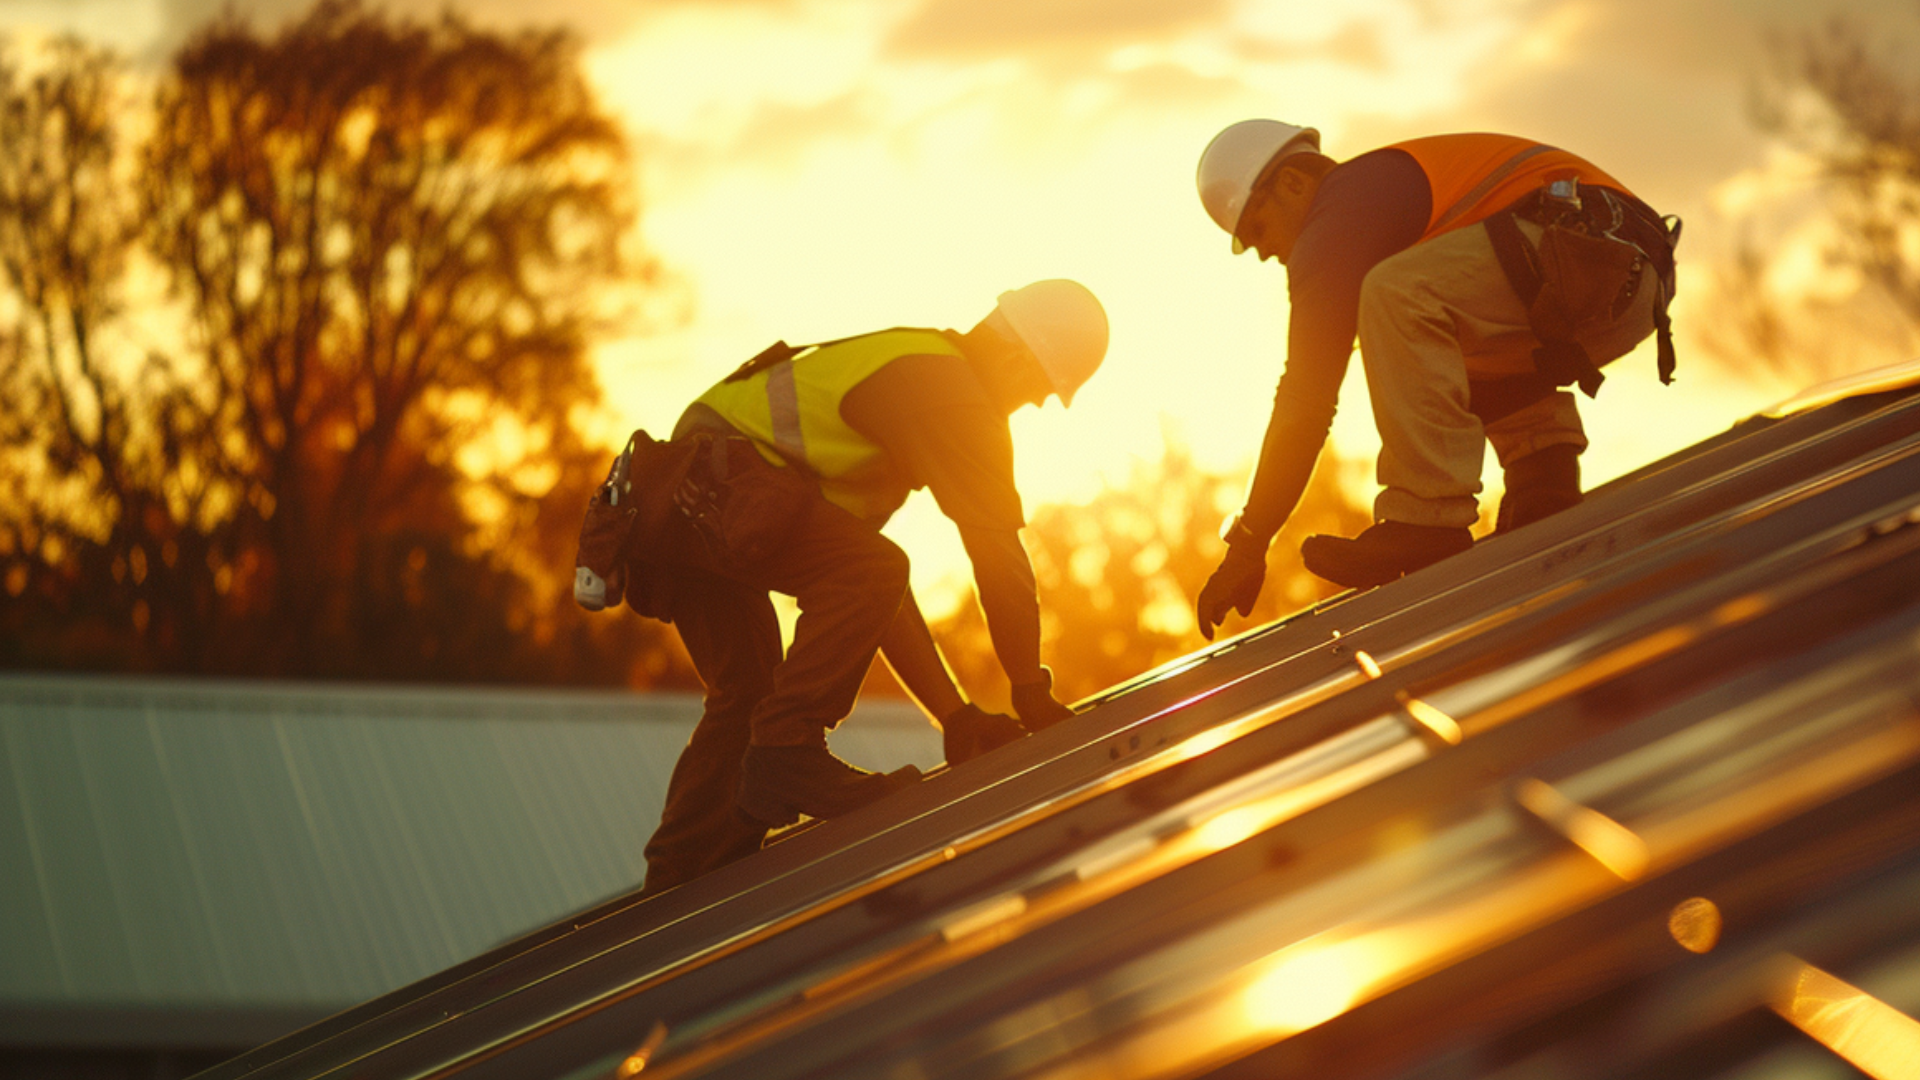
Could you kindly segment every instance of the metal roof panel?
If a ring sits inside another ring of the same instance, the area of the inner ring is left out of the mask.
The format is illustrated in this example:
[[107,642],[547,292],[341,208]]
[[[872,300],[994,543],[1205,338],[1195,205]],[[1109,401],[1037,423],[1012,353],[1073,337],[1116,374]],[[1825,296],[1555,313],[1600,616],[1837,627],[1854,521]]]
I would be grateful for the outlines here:
[[[314,1019],[430,975],[529,930],[636,887],[644,870],[641,848],[657,820],[667,777],[700,709],[695,696],[251,683],[0,674],[0,924],[10,927],[0,958],[0,1040],[33,1042],[57,1009],[160,1015],[179,1010]],[[931,766],[939,757],[938,734],[905,703],[864,703],[833,738],[844,754],[894,767],[906,758]]]

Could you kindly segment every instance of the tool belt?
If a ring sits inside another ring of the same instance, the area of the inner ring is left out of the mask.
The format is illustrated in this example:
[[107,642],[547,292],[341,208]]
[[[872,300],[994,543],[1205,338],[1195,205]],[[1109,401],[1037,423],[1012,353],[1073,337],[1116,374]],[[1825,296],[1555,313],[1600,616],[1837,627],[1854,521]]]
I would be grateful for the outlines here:
[[803,524],[816,503],[823,501],[816,480],[797,466],[779,466],[767,461],[745,436],[702,430],[689,436],[699,447],[683,480],[672,490],[675,509],[691,522],[716,567],[750,573],[752,567],[776,552]]
[[586,509],[577,548],[574,593],[577,604],[592,612],[616,605],[629,593],[630,559],[636,548],[658,547],[681,513],[675,506],[675,490],[685,483],[701,446],[691,439],[658,441],[643,430],[635,430],[610,467],[606,480],[594,490]]
[[798,468],[777,466],[763,459],[748,438],[710,425],[685,430],[669,441],[655,440],[643,430],[635,431],[588,502],[576,554],[575,599],[586,610],[599,611],[625,600],[640,613],[664,619],[666,605],[655,596],[658,574],[646,574],[647,582],[635,581],[634,573],[680,559],[689,540],[703,549],[696,559],[720,571],[743,574],[769,556],[801,526],[820,496],[816,480]]
[[[1512,412],[1511,401],[1541,397],[1558,387],[1576,384],[1591,398],[1604,378],[1578,338],[1620,317],[1635,300],[1639,287],[1658,288],[1652,307],[1661,382],[1671,384],[1675,365],[1668,306],[1676,291],[1674,251],[1680,232],[1679,218],[1663,218],[1632,195],[1598,187],[1580,188],[1574,180],[1562,180],[1547,185],[1484,221],[1497,258],[1517,295],[1528,308],[1530,325],[1542,344],[1534,352],[1538,375],[1517,377],[1532,386],[1476,386],[1476,395],[1488,399],[1486,412]],[[1542,227],[1538,242],[1529,242],[1518,224],[1524,219]],[[1493,383],[1516,383],[1506,378]]]

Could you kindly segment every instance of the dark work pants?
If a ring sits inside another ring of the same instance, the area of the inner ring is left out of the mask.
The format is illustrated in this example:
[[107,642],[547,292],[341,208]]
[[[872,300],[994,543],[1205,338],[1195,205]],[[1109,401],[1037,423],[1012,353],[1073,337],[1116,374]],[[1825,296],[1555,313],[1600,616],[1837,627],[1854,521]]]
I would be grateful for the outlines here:
[[[662,599],[707,690],[701,719],[673,770],[659,827],[646,845],[647,875],[642,894],[658,893],[758,850],[768,830],[736,808],[734,798],[747,745],[824,745],[825,734],[851,711],[857,692],[906,593],[908,560],[898,547],[856,517],[819,498],[776,554],[749,566],[709,550],[689,527],[676,533],[651,569],[671,579]],[[768,591],[794,596],[800,609],[794,640],[783,661],[779,629]]]

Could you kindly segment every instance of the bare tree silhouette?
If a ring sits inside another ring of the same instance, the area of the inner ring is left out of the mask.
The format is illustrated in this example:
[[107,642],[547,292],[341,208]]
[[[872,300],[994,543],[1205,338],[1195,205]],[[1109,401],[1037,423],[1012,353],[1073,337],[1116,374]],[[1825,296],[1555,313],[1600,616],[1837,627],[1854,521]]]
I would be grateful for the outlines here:
[[[1159,462],[1138,465],[1125,485],[1106,490],[1086,505],[1048,504],[1033,512],[1026,536],[1040,589],[1044,650],[1063,701],[1086,697],[1202,646],[1193,614],[1198,593],[1226,550],[1218,526],[1244,495],[1244,481],[1202,470],[1183,448],[1168,444]],[[1349,465],[1329,455],[1316,471],[1299,507],[1270,547],[1267,583],[1251,616],[1230,615],[1221,633],[1231,634],[1310,605],[1340,590],[1304,570],[1298,552],[1300,541],[1313,532],[1352,535],[1370,523],[1371,514],[1340,482]],[[932,628],[965,688],[990,704],[1005,704],[1009,692],[995,662],[977,604],[967,603]]]
[[[581,77],[576,43],[563,32],[493,34],[448,15],[432,25],[397,21],[345,0],[326,0],[270,38],[229,15],[186,43],[146,109],[131,107],[110,57],[67,42],[39,61],[43,74],[0,71],[0,255],[10,275],[3,378],[23,408],[4,430],[15,463],[0,536],[9,590],[66,632],[36,639],[16,622],[11,661],[295,675],[623,680],[683,672],[638,620],[588,629],[563,606],[567,543],[604,451],[583,445],[574,421],[600,401],[586,347],[623,295],[658,282],[657,268],[632,248],[636,213],[627,144]],[[142,274],[169,283],[171,303],[128,310],[123,297]]]
[[1755,91],[1753,113],[1758,126],[1815,163],[1833,237],[1823,254],[1826,269],[1856,287],[1834,294],[1785,295],[1771,283],[1772,239],[1763,236],[1757,222],[1746,221],[1737,259],[1714,281],[1705,341],[1722,359],[1739,364],[1758,362],[1797,379],[1829,378],[1877,358],[1908,356],[1920,342],[1920,71],[1913,66],[1913,42],[1879,39],[1855,22],[1838,17],[1817,29],[1776,33],[1772,43],[1773,65]]

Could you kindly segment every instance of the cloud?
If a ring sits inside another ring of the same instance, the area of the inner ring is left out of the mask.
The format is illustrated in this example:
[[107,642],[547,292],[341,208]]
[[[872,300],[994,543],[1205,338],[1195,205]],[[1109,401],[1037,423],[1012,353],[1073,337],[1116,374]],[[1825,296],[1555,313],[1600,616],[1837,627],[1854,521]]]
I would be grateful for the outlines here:
[[1022,54],[1034,51],[1077,54],[1103,52],[1117,45],[1163,41],[1192,29],[1219,24],[1229,13],[1227,0],[932,0],[896,29],[886,48],[891,55],[908,58],[978,59]]
[[1230,76],[1201,74],[1186,66],[1161,61],[1115,73],[1108,77],[1117,92],[1115,112],[1125,109],[1157,113],[1204,110],[1210,111],[1244,96],[1246,92],[1244,84]]
[[1321,40],[1307,41],[1241,38],[1236,43],[1235,51],[1244,60],[1257,63],[1279,64],[1305,62],[1333,63],[1375,72],[1385,72],[1390,66],[1390,57],[1383,38],[1384,29],[1377,21],[1355,20],[1345,24],[1329,36]]
[[1438,128],[1503,130],[1551,141],[1590,158],[1664,209],[1701,215],[1712,187],[1729,176],[1761,164],[1768,141],[1751,116],[1751,93],[1770,71],[1769,38],[1820,25],[1837,12],[1872,26],[1914,25],[1905,0],[1746,0],[1742,2],[1673,3],[1669,0],[1539,0],[1524,7],[1518,33],[1495,63],[1484,64],[1468,82],[1467,95],[1457,106],[1417,120]]
[[746,165],[759,170],[790,173],[800,169],[815,152],[836,143],[848,144],[867,138],[883,127],[883,105],[871,91],[853,91],[816,103],[761,102],[728,128],[725,138],[676,138],[655,136],[645,144],[655,173],[670,190],[696,186]]
[[[778,9],[791,6],[790,0],[547,0],[533,5],[522,0],[362,0],[366,8],[421,21],[438,19],[449,7],[478,25],[510,29],[564,26],[590,41],[612,40],[632,30],[650,14],[677,7],[692,6]],[[172,46],[231,9],[259,30],[271,32],[311,11],[316,0],[160,0],[171,41],[164,44]]]

